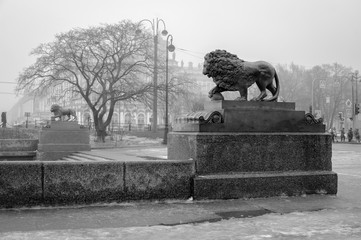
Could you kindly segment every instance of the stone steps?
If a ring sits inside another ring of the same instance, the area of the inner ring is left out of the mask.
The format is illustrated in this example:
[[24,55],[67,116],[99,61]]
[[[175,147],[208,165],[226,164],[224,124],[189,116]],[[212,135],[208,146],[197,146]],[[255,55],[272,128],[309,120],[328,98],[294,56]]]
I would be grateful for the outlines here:
[[99,157],[83,153],[74,153],[66,157],[64,157],[60,160],[71,161],[112,161],[111,159],[107,159],[102,157]]

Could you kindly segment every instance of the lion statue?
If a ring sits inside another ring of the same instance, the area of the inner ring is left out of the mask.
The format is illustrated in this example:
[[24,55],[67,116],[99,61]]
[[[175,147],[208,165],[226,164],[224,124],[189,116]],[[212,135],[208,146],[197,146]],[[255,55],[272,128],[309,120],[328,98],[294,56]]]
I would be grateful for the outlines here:
[[[270,64],[264,61],[248,62],[238,58],[237,55],[228,52],[224,50],[216,50],[205,55],[204,59],[205,59],[203,67],[203,74],[212,78],[216,85],[214,88],[209,91],[209,97],[213,100],[225,100],[220,92],[227,91],[239,91],[240,97],[236,99],[247,101],[248,93],[248,89],[252,84],[256,83],[260,91],[260,95],[250,100],[254,101],[277,101],[280,89],[278,77],[274,67]],[[271,98],[266,99],[267,95],[266,88],[271,92],[272,96]],[[273,84],[273,79],[275,79],[276,87]]]
[[72,121],[78,120],[77,119],[75,110],[71,109],[64,109],[60,106],[56,104],[53,104],[51,107],[50,111],[55,115],[53,116],[54,120],[57,118],[59,118],[61,121],[63,116],[68,116],[68,119],[65,121],[70,121],[72,116]]

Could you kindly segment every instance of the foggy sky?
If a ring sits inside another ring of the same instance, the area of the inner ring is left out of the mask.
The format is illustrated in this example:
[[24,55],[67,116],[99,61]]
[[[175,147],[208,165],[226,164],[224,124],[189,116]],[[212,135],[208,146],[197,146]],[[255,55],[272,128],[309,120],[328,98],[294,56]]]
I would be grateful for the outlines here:
[[[168,32],[173,35],[176,48],[177,60],[187,62],[192,61],[196,65],[202,62],[205,54],[216,49],[224,49],[247,61],[263,60],[276,64],[288,64],[293,63],[310,68],[319,64],[331,64],[336,62],[357,70],[361,70],[361,1],[357,0],[224,0],[177,0],[53,0],[0,0],[0,58],[1,74],[0,82],[14,82],[21,71],[36,61],[28,54],[41,43],[52,42],[55,34],[79,27],[97,26],[103,23],[112,24],[127,18],[136,22],[145,19],[161,18],[165,21]],[[15,95],[5,94],[3,92],[13,92],[14,84],[0,83],[0,111],[8,111],[16,101]]]

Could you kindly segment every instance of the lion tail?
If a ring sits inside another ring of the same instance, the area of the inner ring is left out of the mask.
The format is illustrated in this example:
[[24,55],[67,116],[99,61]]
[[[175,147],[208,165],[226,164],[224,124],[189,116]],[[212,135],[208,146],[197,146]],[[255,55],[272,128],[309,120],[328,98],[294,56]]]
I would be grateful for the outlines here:
[[277,73],[278,72],[275,72],[274,79],[275,79],[276,87],[276,92],[271,98],[263,100],[266,101],[277,101],[280,91],[279,79]]

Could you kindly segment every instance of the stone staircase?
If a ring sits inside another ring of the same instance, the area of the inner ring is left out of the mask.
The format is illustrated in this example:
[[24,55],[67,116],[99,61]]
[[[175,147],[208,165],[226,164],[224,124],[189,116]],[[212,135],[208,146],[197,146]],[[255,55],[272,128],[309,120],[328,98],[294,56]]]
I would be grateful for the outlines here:
[[114,161],[114,160],[101,157],[97,156],[95,156],[82,152],[77,152],[69,155],[60,159],[61,160],[75,162],[81,162],[98,161]]

